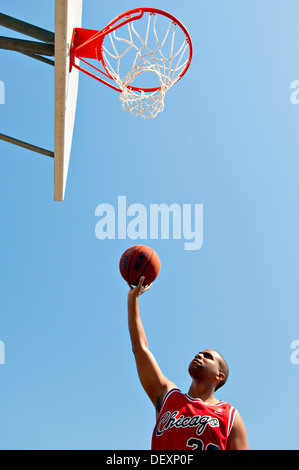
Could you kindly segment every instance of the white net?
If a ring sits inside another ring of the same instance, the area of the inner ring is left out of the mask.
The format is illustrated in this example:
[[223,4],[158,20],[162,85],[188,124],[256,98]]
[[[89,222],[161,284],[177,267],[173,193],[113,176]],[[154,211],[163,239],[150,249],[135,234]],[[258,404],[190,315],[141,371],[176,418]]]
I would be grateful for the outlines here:
[[[165,94],[169,89],[179,78],[189,59],[189,46],[185,35],[179,27],[172,21],[165,17],[149,13],[140,20],[130,22],[125,26],[110,33],[106,38],[103,47],[103,55],[107,69],[121,90],[120,97],[123,109],[130,112],[135,116],[141,116],[146,119],[156,117],[159,112],[163,111]],[[146,89],[143,92],[140,88]]]

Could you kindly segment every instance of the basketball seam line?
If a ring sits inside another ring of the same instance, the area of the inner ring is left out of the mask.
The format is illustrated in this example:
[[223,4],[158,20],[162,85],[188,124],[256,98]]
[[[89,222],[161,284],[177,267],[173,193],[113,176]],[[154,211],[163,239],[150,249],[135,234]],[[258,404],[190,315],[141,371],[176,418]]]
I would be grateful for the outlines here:
[[[135,284],[136,283],[138,278],[139,280],[141,276],[142,276],[146,269],[149,263],[152,256],[153,251],[151,248],[151,253],[147,263],[142,272],[137,278],[137,279],[134,280]],[[138,249],[135,254],[139,251]],[[142,247],[141,245],[140,250]],[[133,258],[135,256],[134,254]],[[133,284],[133,281],[132,282]]]
[[141,276],[140,274],[139,278],[142,276],[146,269],[150,261],[152,256],[153,250],[151,250],[151,254],[145,267],[144,266],[144,271],[143,269]]
[[[131,258],[127,271],[127,275],[129,284],[133,284],[133,281],[130,281],[130,267],[133,260],[136,254],[141,249],[141,245],[136,252],[135,252]],[[134,248],[133,246],[132,249]],[[136,282],[135,280],[134,282]]]

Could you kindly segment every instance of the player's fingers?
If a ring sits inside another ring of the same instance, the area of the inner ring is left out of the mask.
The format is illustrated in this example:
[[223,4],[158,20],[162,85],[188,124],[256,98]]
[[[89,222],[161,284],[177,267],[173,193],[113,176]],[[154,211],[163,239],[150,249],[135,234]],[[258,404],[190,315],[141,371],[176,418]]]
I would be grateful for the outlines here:
[[133,294],[133,293],[138,296],[141,295],[143,287],[142,285],[144,281],[145,277],[143,275],[139,280],[138,285],[134,287],[130,285],[128,281],[127,282],[127,283],[130,288],[129,294]]
[[143,294],[143,293],[147,291],[151,288],[152,284],[150,284],[144,287],[143,288],[141,293]]
[[141,276],[138,283],[137,287],[139,291],[142,289],[144,280],[146,278],[143,276]]
[[141,295],[143,287],[143,285],[142,285],[144,281],[145,277],[143,276],[141,276],[137,285],[135,288],[135,291],[138,296]]

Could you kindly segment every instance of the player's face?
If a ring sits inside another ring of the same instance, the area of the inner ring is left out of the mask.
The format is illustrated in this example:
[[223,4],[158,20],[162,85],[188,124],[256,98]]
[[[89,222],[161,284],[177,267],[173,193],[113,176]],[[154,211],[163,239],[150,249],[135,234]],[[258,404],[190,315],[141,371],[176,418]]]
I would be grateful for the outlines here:
[[218,374],[219,370],[219,360],[218,353],[211,349],[207,349],[196,354],[194,358],[191,362],[189,366],[189,374],[194,378],[204,378],[205,375],[214,376]]

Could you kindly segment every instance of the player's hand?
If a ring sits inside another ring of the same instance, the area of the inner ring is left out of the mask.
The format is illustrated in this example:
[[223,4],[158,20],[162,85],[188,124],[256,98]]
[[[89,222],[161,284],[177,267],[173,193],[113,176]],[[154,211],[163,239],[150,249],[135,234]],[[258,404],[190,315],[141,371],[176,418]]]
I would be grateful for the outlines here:
[[152,284],[145,286],[142,285],[144,281],[145,277],[143,276],[141,276],[139,282],[137,286],[133,288],[128,282],[128,285],[130,288],[128,295],[128,297],[135,297],[137,298],[145,292],[150,289],[151,285]]

